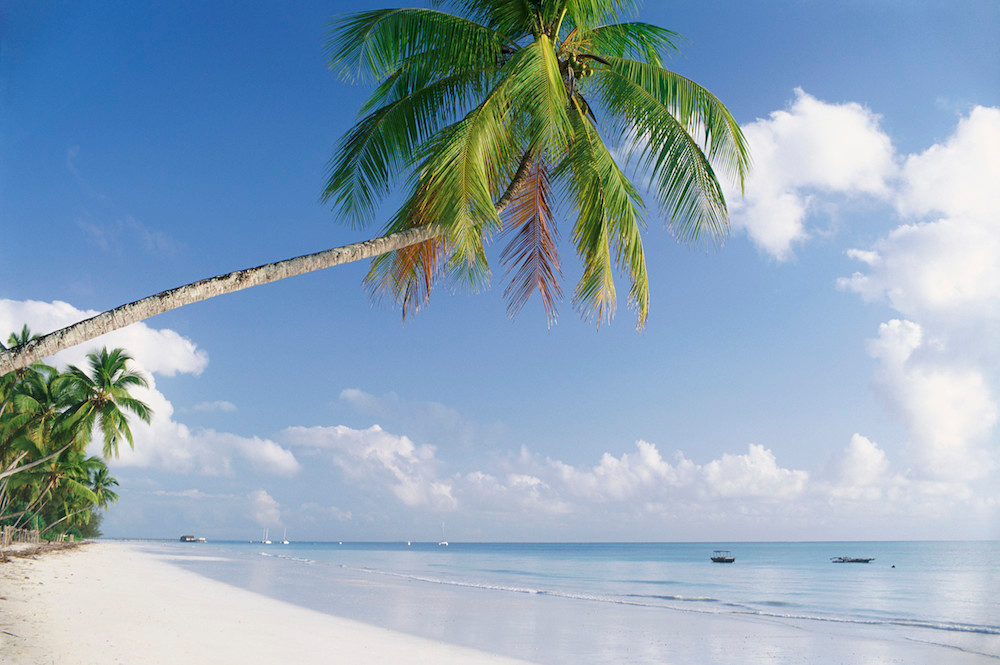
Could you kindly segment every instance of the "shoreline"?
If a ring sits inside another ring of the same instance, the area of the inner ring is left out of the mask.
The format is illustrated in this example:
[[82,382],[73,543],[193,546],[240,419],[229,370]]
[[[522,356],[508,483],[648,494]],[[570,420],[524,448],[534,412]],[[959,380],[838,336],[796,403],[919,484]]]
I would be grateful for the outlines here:
[[527,662],[417,637],[307,609],[206,578],[141,552],[131,544],[99,542],[47,552],[39,558],[15,557],[0,566],[0,662],[13,664],[72,663],[79,665],[188,663],[197,664],[231,663],[271,665],[277,662],[416,663],[487,665],[515,665]]
[[[324,600],[309,608],[309,599],[332,598],[308,593],[316,579],[300,578],[298,588],[289,579],[265,592],[238,580],[214,578],[203,570],[228,561],[210,554],[151,551],[141,542],[103,541],[47,548],[39,557],[23,548],[0,566],[0,663],[13,665],[134,663],[155,665],[182,662],[203,665],[240,662],[253,665],[293,659],[310,662],[468,665],[668,663],[855,665],[903,662],[914,665],[998,663],[1000,656],[967,651],[958,645],[921,643],[912,630],[796,620],[777,616],[717,614],[622,605],[602,607],[578,599],[518,594],[498,594],[480,589],[428,589],[418,585],[361,584],[352,573],[324,589],[356,609],[341,612]],[[411,622],[413,615],[444,616],[441,632],[428,631]],[[270,577],[255,565],[250,568],[264,580]]]

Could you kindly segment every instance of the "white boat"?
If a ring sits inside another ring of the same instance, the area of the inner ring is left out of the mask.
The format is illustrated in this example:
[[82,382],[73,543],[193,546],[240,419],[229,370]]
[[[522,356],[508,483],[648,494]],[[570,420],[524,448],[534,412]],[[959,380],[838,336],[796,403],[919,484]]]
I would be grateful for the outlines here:
[[265,528],[262,537],[261,544],[270,545],[272,541],[268,539],[268,530],[269,529]]
[[280,543],[286,545],[290,544],[288,540],[287,539],[287,529],[285,529],[283,535],[283,537]]

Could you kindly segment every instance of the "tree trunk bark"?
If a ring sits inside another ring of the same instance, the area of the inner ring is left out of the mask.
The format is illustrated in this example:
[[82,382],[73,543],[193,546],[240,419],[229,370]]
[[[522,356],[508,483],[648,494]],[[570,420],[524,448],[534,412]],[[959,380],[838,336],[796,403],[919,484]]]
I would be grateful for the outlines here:
[[443,232],[439,226],[426,225],[374,239],[205,279],[156,294],[115,308],[33,340],[22,346],[0,351],[0,374],[18,369],[68,348],[115,330],[182,306],[220,295],[334,266],[366,259],[435,238]]
[[[118,307],[35,339],[22,346],[6,349],[0,346],[0,375],[22,368],[62,350],[82,343],[107,333],[185,305],[293,276],[369,258],[424,242],[442,234],[444,230],[436,225],[424,225],[374,239],[205,279],[156,294]],[[504,193],[496,204],[497,215],[512,201],[524,184],[533,158],[533,151],[529,148],[522,157],[519,167]]]

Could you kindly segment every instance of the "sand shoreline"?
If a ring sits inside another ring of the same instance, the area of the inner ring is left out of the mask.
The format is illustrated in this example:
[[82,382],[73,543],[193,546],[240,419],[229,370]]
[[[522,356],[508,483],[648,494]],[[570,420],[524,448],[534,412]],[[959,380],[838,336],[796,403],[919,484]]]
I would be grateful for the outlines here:
[[191,663],[196,664],[300,662],[361,663],[417,663],[491,665],[515,665],[521,661],[412,636],[306,609],[204,578],[139,551],[131,544],[102,542],[45,554],[37,558],[15,558],[0,567],[0,662],[14,664],[74,663],[79,665],[116,663],[143,664]]
[[[461,635],[479,635],[465,642],[476,649],[393,630],[296,605],[203,576],[175,564],[178,554],[154,553],[143,543],[114,541],[93,543],[0,564],[0,663],[13,665],[66,664],[196,664],[300,662],[370,664],[430,663],[480,665],[642,662],[671,663],[771,663],[812,665],[898,663],[917,665],[999,663],[997,655],[917,641],[914,631],[876,629],[866,626],[795,621],[769,617],[718,615],[618,607],[594,613],[590,604],[551,597],[491,596],[489,600],[472,590],[471,603],[459,607],[470,619],[456,623]],[[426,605],[428,596],[406,597],[371,597],[373,603],[391,603],[396,609]],[[982,645],[995,644],[993,639],[969,642]],[[602,639],[587,641],[586,635],[601,635]],[[475,648],[509,654],[504,656]]]

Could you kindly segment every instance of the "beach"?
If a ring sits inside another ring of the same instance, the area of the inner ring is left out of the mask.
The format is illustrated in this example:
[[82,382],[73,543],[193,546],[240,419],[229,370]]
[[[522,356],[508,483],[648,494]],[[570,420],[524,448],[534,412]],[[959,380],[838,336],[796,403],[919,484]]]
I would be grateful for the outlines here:
[[[336,582],[319,578],[321,565],[292,557],[261,556],[252,545],[213,548],[129,542],[99,542],[0,564],[0,662],[30,665],[53,663],[189,663],[194,664],[275,662],[488,664],[541,663],[805,663],[825,665],[895,663],[960,665],[999,662],[996,654],[925,642],[915,630],[847,623],[807,621],[771,616],[693,612],[628,604],[606,604],[579,598],[430,583],[338,565],[328,567]],[[231,584],[192,571],[239,570],[243,560],[252,580]],[[331,590],[311,597],[323,611],[298,605],[309,595],[305,585],[296,591],[289,570],[304,584]],[[335,596],[339,600],[320,605],[321,596]],[[363,549],[356,554],[370,559],[376,555]]]
[[521,661],[424,639],[309,610],[207,579],[144,553],[130,544],[101,542],[44,554],[38,558],[16,558],[0,567],[0,662],[20,665],[185,664],[196,665],[235,663],[250,665],[281,662],[346,663],[420,663],[484,665],[515,665]]

